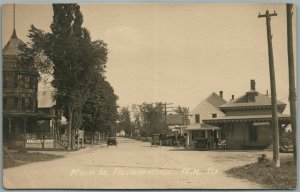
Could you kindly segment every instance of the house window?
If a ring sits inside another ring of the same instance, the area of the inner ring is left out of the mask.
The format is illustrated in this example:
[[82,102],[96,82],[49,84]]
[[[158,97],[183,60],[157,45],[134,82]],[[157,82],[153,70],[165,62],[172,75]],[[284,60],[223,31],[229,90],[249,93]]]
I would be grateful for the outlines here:
[[33,105],[32,98],[26,97],[24,98],[22,98],[22,105],[23,111],[32,111],[33,107]]
[[253,125],[249,126],[249,140],[252,141],[257,141],[257,127],[255,126],[251,126]]
[[30,89],[34,89],[35,87],[35,78],[34,77],[30,77]]
[[7,103],[5,105],[6,109],[12,110],[10,109],[17,109],[18,107],[17,108],[18,104],[18,98],[16,97],[9,97],[7,98],[3,101]]
[[21,75],[19,77],[20,81],[19,79],[20,84],[20,88],[25,88],[25,77]]
[[3,80],[3,84],[4,88],[12,88],[16,87],[15,84],[16,81],[14,77],[16,76],[10,75],[4,75]]
[[5,97],[3,97],[3,109],[6,110],[7,108],[7,98]]
[[3,77],[3,88],[7,88],[8,86],[8,82],[7,75],[4,74]]
[[14,77],[14,88],[17,88],[18,86],[18,81],[19,83],[18,76],[16,74]]
[[195,116],[195,121],[196,123],[200,123],[200,116],[201,115],[197,114]]
[[26,89],[30,88],[30,77],[26,76],[24,78],[25,82],[24,83],[26,84],[24,85]]
[[217,116],[216,112],[215,114],[214,112],[212,115],[212,118],[216,118]]

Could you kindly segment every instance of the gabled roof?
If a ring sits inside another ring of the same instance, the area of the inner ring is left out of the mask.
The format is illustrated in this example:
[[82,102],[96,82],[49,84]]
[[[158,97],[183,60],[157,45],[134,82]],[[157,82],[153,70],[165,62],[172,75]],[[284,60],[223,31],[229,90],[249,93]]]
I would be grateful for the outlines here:
[[225,101],[227,100],[225,100],[214,92],[210,95],[204,100],[194,108],[191,112],[193,114],[197,112],[201,108],[207,104],[207,103],[211,105],[219,111],[219,107],[227,102]]
[[[246,94],[241,96],[226,103],[220,106],[221,109],[227,108],[240,107],[265,106],[271,106],[271,99],[269,96],[256,92],[255,99],[253,102],[248,102],[247,100],[247,96]],[[277,105],[283,105],[285,106],[286,104],[280,101],[277,101]]]
[[217,94],[214,92],[207,98],[206,97],[207,102],[208,102],[213,105],[213,106],[217,108],[227,102],[226,100],[225,100]]

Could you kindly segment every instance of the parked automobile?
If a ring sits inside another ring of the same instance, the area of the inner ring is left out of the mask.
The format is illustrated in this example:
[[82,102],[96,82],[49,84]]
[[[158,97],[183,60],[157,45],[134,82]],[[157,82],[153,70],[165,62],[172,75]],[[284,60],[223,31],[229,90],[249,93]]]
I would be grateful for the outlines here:
[[110,145],[115,145],[117,148],[118,143],[117,142],[116,137],[108,137],[107,142],[107,147]]

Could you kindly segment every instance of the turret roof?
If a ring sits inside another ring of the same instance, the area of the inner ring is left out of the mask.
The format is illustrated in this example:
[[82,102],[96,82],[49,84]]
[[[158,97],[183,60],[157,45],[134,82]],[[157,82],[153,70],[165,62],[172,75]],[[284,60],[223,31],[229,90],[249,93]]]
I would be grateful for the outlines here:
[[18,50],[19,45],[23,43],[23,42],[17,37],[16,32],[17,31],[13,30],[13,33],[10,39],[7,43],[3,49],[3,56],[17,56],[20,52],[19,48]]

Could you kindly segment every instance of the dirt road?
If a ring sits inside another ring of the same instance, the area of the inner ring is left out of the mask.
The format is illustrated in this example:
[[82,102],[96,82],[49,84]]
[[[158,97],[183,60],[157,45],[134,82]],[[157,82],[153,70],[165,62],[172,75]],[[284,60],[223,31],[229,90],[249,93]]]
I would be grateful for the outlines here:
[[66,157],[50,161],[33,163],[13,168],[3,169],[3,183],[6,188],[15,189],[25,188],[40,189],[58,188],[61,189],[69,188],[84,189],[137,189],[190,189],[194,188],[207,189],[245,189],[262,188],[259,185],[227,176],[224,171],[232,167],[249,163],[255,161],[257,157],[262,152],[244,152],[200,151],[187,151],[180,148],[166,147],[151,147],[149,143],[123,138],[118,138],[119,143],[118,147],[111,146],[107,148],[105,145],[101,146],[89,146],[85,149],[75,152],[51,152],[64,155]]

